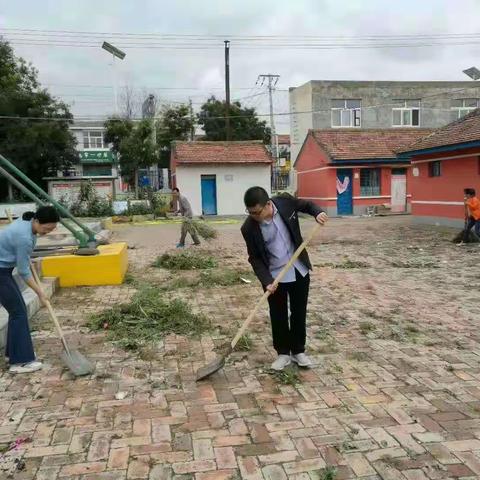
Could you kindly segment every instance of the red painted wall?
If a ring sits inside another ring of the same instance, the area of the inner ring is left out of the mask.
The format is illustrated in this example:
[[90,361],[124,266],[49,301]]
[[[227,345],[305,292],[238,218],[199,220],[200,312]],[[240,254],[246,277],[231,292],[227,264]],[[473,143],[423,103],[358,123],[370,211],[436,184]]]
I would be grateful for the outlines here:
[[[413,216],[432,217],[442,217],[448,219],[457,219],[462,220],[464,216],[463,197],[463,189],[468,187],[475,188],[480,194],[480,167],[479,163],[480,149],[470,150],[472,156],[447,160],[441,160],[441,177],[430,177],[428,163],[414,163],[420,160],[430,159],[434,160],[440,158],[438,153],[429,157],[425,155],[412,158],[412,168],[418,168],[419,176],[412,176],[412,195],[413,199],[412,212]],[[415,203],[416,201],[441,202],[459,202],[461,205],[421,204]],[[443,158],[458,155],[464,155],[465,151],[461,150],[442,154]]]
[[[322,207],[336,207],[336,182],[337,168],[331,165],[329,158],[313,137],[309,134],[298,157],[295,167],[297,174],[297,197],[311,199]],[[367,206],[389,204],[391,192],[391,174],[392,166],[374,165],[365,168],[381,168],[381,191],[380,196],[389,198],[355,198],[360,196],[360,167],[351,167],[353,174],[353,206]],[[411,170],[409,165],[399,165],[398,168],[407,168],[407,204],[411,199]],[[324,200],[327,198],[333,198],[333,200]],[[358,178],[354,177],[358,173]]]
[[[309,133],[306,139],[296,163],[295,168],[297,172],[297,197],[310,199],[320,206],[324,207],[336,205],[336,175],[335,170],[328,168],[329,158],[316,142]],[[323,200],[326,198],[334,198],[335,200]]]

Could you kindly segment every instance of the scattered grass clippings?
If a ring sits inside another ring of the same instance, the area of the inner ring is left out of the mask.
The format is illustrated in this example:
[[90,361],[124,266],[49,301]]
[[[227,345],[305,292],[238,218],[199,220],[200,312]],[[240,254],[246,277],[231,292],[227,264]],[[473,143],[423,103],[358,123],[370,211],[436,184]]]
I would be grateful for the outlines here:
[[276,381],[284,385],[290,385],[294,386],[302,381],[301,380],[297,370],[292,367],[287,367],[281,371],[270,370],[269,372]]
[[253,345],[252,340],[249,334],[248,333],[241,336],[236,346],[235,345],[235,350],[242,351],[249,351],[251,350]]
[[326,468],[320,471],[320,480],[335,480],[337,476],[337,470],[335,467],[331,466],[327,466]]

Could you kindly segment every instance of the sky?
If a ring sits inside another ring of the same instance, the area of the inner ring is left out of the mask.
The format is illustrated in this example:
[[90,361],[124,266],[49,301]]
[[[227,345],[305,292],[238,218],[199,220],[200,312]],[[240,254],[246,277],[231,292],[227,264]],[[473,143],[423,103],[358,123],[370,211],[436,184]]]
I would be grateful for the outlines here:
[[[234,36],[334,36],[463,34],[479,32],[480,0],[403,0],[399,3],[380,0],[214,0],[195,1],[120,0],[0,0],[0,35],[11,41],[16,53],[32,63],[38,69],[40,81],[56,96],[67,102],[75,115],[93,118],[114,113],[113,83],[116,77],[120,109],[124,100],[126,86],[133,92],[138,104],[150,93],[155,93],[160,104],[192,100],[195,110],[211,95],[224,98],[224,40]],[[261,115],[269,112],[268,94],[265,86],[256,85],[258,75],[268,73],[280,75],[273,97],[275,113],[288,112],[288,89],[312,80],[469,80],[461,71],[480,62],[479,44],[441,45],[426,47],[358,49],[353,48],[315,49],[291,49],[284,46],[273,48],[243,48],[232,38],[230,52],[231,97],[245,105],[255,107]],[[111,57],[100,48],[103,41],[112,41],[114,32],[137,34],[217,35],[210,49],[125,48],[126,58],[115,65],[115,78]],[[92,47],[80,47],[81,42],[74,38],[67,46],[25,45],[26,33],[7,29],[25,29],[96,33]],[[277,133],[289,133],[289,116],[275,116]]]

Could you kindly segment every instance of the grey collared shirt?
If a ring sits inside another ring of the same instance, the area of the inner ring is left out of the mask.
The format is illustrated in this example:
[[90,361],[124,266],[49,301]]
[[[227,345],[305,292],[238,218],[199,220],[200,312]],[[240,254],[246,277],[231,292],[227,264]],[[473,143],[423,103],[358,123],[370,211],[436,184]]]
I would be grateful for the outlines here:
[[189,218],[193,218],[193,214],[191,206],[187,198],[184,196],[180,194],[178,198],[179,209],[182,216]]
[[[269,269],[271,274],[275,279],[281,270],[288,262],[293,255],[294,251],[294,245],[289,232],[275,205],[273,204],[274,214],[272,220],[268,222],[264,221],[260,224],[260,227],[265,244],[269,261]],[[301,261],[297,259],[292,267],[286,274],[280,283],[290,283],[296,281],[295,268],[304,278],[308,272],[308,269]]]

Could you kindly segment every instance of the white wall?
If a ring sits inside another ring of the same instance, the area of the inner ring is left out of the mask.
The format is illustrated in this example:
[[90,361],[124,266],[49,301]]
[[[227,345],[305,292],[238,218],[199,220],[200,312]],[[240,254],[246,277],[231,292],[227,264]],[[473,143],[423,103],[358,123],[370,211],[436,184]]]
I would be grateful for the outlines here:
[[299,112],[310,112],[313,110],[312,105],[312,88],[310,82],[299,87],[289,90],[290,114],[291,156],[291,164],[293,165],[298,155],[309,129],[313,128],[313,113],[296,113]]
[[[181,166],[177,166],[176,171],[176,184],[182,194],[186,196],[190,202],[193,210],[194,215],[202,215],[201,188],[201,175],[216,175],[217,203],[217,211],[218,215],[239,215],[245,213],[245,207],[243,201],[243,197],[246,190],[253,186],[260,186],[266,189],[270,195],[271,189],[271,169],[270,165],[259,164],[261,165],[243,165],[233,166],[229,165]],[[231,181],[227,180],[225,176],[231,176]]]

